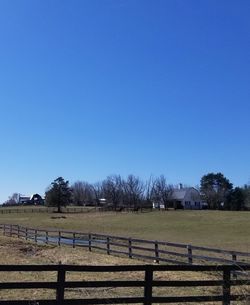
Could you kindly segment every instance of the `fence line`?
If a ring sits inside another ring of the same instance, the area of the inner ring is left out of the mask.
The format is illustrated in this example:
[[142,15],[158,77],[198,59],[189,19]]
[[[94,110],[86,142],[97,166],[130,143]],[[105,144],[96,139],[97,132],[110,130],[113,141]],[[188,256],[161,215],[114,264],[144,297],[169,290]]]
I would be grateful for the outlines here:
[[[58,264],[60,265],[0,265],[0,272],[36,272],[57,271],[57,280],[48,282],[0,282],[0,289],[51,289],[56,291],[56,298],[51,300],[0,300],[0,305],[9,304],[19,304],[23,305],[34,304],[44,305],[51,304],[62,304],[66,305],[81,304],[112,304],[129,303],[149,305],[153,303],[178,303],[193,302],[197,303],[206,302],[220,302],[224,305],[230,305],[231,301],[238,300],[248,300],[250,296],[243,293],[237,294],[231,293],[231,287],[239,286],[250,287],[250,279],[240,280],[231,279],[231,275],[238,270],[250,271],[250,266],[234,266],[224,265],[216,266],[192,265],[131,265],[109,266],[88,266],[66,265]],[[65,298],[65,291],[69,288],[116,288],[143,287],[143,294],[130,297],[119,296],[117,297],[107,297],[103,296],[100,298],[69,299]],[[120,276],[128,272],[133,273],[139,271],[144,272],[143,280],[113,280],[113,274],[110,280],[102,280],[96,281],[88,280],[68,281],[66,273],[82,272],[101,273],[105,272],[106,274],[119,272]],[[153,292],[155,287],[206,287],[222,287],[222,292],[211,295],[177,296],[165,295],[158,296]],[[155,272],[165,272],[163,271],[185,272],[204,272],[208,271],[216,276],[216,280],[154,280]]]
[[[118,209],[115,210],[114,207],[100,207],[102,206],[83,207],[77,206],[79,207],[61,207],[61,210],[65,213],[79,213],[100,212],[109,212],[107,211],[114,212],[145,212],[152,211],[152,207],[143,207],[135,209],[134,208],[126,207]],[[25,213],[52,213],[57,212],[57,208],[55,207],[37,207],[37,206],[33,208],[10,208],[0,207],[0,214]]]
[[223,264],[242,265],[250,264],[250,253],[212,248],[196,246],[188,244],[183,244],[153,240],[145,240],[134,238],[129,238],[117,236],[90,233],[86,233],[75,231],[39,229],[37,228],[29,228],[17,225],[7,224],[1,224],[0,228],[5,236],[14,236],[39,243],[52,244],[56,244],[60,246],[63,244],[74,247],[84,247],[91,251],[95,250],[104,252],[110,255],[119,255],[150,261],[156,263],[161,263],[186,264],[190,265],[205,262],[211,262]]
[[[21,213],[53,213],[57,211],[57,208],[53,207],[37,207],[31,208],[12,208],[11,209],[5,208],[0,208],[0,214],[4,214]],[[102,210],[98,207],[62,207],[63,212],[68,213],[86,213],[99,211]]]

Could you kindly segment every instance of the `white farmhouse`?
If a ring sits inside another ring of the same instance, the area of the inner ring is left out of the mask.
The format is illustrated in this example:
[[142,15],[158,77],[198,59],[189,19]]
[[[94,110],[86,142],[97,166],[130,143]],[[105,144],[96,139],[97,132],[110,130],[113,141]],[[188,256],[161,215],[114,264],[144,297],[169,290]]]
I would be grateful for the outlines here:
[[170,200],[171,204],[174,208],[193,209],[202,209],[202,202],[200,194],[200,192],[196,189],[192,187],[181,187],[178,189],[173,189],[173,190],[170,196]]

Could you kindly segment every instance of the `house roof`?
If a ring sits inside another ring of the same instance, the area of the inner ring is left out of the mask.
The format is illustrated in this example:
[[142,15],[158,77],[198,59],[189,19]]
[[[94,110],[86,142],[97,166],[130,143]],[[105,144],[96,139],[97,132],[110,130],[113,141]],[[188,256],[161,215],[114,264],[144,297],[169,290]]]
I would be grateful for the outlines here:
[[194,191],[198,193],[200,192],[196,189],[192,187],[187,187],[185,188],[177,189],[173,189],[171,196],[172,201],[173,200],[177,200],[179,201],[184,200],[184,199],[188,192]]
[[184,199],[188,189],[186,188],[182,188],[184,189],[175,189],[172,191],[171,198],[175,200],[182,200]]
[[20,194],[19,199],[30,199],[31,197],[27,195],[21,195]]

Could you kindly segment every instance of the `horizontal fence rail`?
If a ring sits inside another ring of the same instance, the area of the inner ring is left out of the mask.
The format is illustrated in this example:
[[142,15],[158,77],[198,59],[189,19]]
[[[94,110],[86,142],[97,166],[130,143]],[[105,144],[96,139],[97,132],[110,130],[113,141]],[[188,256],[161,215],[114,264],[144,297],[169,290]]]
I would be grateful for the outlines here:
[[[52,213],[57,212],[57,208],[53,207],[45,207],[33,206],[35,207],[30,207],[24,208],[26,207],[18,208],[6,208],[4,207],[0,208],[0,214],[4,214],[21,213]],[[62,207],[61,210],[65,213],[87,213],[92,212],[101,211],[101,208],[99,207]]]
[[[241,266],[223,265],[216,266],[212,265],[208,266],[202,265],[131,265],[109,266],[88,266],[66,265],[0,265],[0,276],[3,272],[9,274],[12,272],[21,272],[23,276],[27,273],[34,272],[55,272],[56,276],[54,281],[34,282],[23,281],[19,282],[0,282],[0,287],[1,291],[13,289],[23,290],[30,289],[49,289],[55,291],[55,299],[17,300],[6,300],[1,297],[0,305],[9,304],[17,304],[24,305],[37,304],[41,305],[54,304],[62,304],[66,305],[81,304],[120,304],[124,303],[143,304],[147,305],[155,303],[195,303],[218,302],[224,305],[230,305],[231,301],[248,301],[250,296],[247,292],[250,285],[250,279],[238,280],[232,279],[232,275],[239,270],[246,272],[250,271],[250,265]],[[213,279],[207,280],[159,280],[159,273],[163,273],[167,271],[176,273],[181,272],[185,279],[185,272],[208,272],[213,275]],[[177,293],[164,292],[160,294],[155,292],[155,288],[159,288],[200,287],[215,287],[219,288],[215,292],[204,295],[194,295],[190,294],[181,296]],[[108,296],[94,297],[90,298],[88,293],[86,298],[83,298],[84,289],[95,288],[111,288],[113,290],[119,288],[125,288],[117,294]],[[83,276],[87,273],[105,273],[108,279],[96,281]],[[79,298],[69,298],[64,294],[70,289],[82,289]],[[141,292],[129,294],[131,296],[126,296],[126,289],[141,287]],[[139,280],[128,280],[125,274],[135,274],[137,278],[139,271],[141,275]],[[69,280],[67,276],[82,273],[81,280]],[[241,293],[232,293],[231,287],[245,287],[245,293],[242,289]],[[119,274],[119,279],[114,281],[114,274]]]
[[84,247],[90,251],[94,251],[95,250],[104,252],[109,255],[114,255],[125,256],[131,258],[135,258],[158,263],[189,264],[187,265],[200,264],[206,262],[212,262],[216,264],[222,264],[243,265],[250,264],[250,253],[236,251],[232,251],[213,248],[203,247],[185,244],[152,240],[145,240],[134,238],[130,238],[108,235],[89,233],[85,233],[76,231],[56,230],[51,230],[23,227],[23,226],[8,224],[1,224],[0,228],[5,236],[16,237],[42,244],[55,244],[59,246],[64,245],[75,247]]
[[[79,213],[100,212],[118,212],[116,213],[123,212],[137,212],[135,213],[144,212],[148,212],[152,211],[152,207],[141,207],[136,209],[128,207],[120,208],[109,207],[93,206],[88,206],[84,207],[78,206],[76,207],[61,207],[61,211],[64,213]],[[0,214],[24,213],[53,213],[57,212],[57,208],[55,207],[46,207],[38,206],[28,207],[28,205],[26,209],[25,207],[20,208],[16,208],[12,207],[13,208],[0,207]]]

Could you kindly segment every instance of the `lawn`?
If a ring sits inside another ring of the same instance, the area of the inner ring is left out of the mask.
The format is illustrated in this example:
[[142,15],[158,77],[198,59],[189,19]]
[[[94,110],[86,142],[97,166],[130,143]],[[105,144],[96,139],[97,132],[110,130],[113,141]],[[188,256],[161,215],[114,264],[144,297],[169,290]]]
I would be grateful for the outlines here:
[[7,223],[24,225],[29,227],[52,228],[56,228],[79,231],[117,235],[120,236],[169,241],[181,243],[189,243],[196,245],[213,247],[250,252],[250,212],[209,211],[172,211],[157,211],[145,213],[123,213],[101,212],[63,214],[64,218],[53,218],[59,214],[41,213],[25,213],[19,214],[13,213],[0,215],[0,223]]

